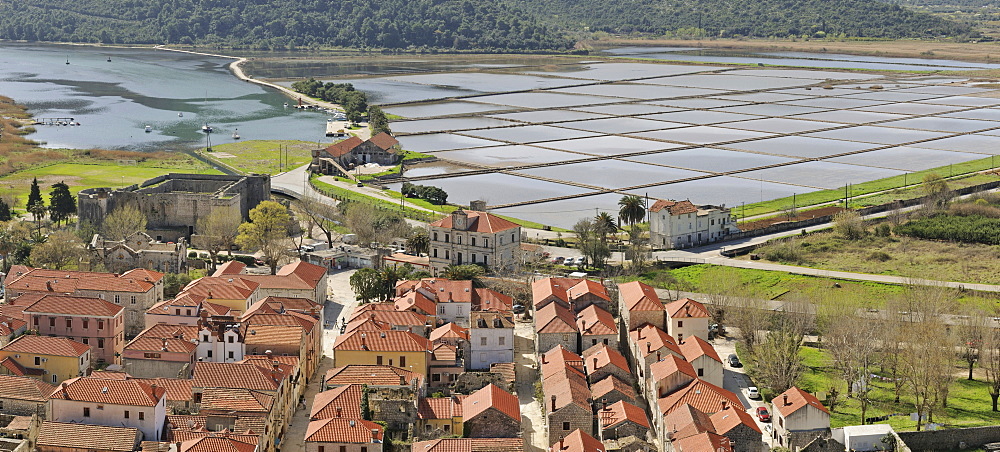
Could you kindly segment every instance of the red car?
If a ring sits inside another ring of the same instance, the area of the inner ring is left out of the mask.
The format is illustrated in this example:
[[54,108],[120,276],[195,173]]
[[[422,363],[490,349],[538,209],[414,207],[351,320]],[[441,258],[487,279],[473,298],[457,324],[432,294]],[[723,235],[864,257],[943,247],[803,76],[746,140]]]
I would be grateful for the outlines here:
[[758,418],[761,422],[771,422],[771,416],[766,407],[758,407],[756,410],[756,414]]

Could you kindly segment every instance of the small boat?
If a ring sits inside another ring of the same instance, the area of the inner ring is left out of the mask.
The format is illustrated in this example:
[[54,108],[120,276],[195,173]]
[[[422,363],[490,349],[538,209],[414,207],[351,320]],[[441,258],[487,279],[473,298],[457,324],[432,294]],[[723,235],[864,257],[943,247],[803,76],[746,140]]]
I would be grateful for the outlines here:
[[183,113],[181,112],[179,112],[178,115],[178,117],[183,117]]
[[145,131],[146,133],[150,133],[152,131],[152,127],[150,125],[146,125],[145,127]]
[[70,64],[68,57],[65,64],[68,65]]
[[213,129],[213,128],[206,123],[206,124],[203,125],[202,130],[203,132],[208,133],[212,133]]
[[288,108],[288,104],[287,102],[283,104],[284,109],[285,108]]
[[110,55],[107,59],[107,62],[111,62],[112,61]]
[[232,138],[236,140],[238,140],[240,139],[240,135],[238,133],[238,129],[236,129],[232,135]]

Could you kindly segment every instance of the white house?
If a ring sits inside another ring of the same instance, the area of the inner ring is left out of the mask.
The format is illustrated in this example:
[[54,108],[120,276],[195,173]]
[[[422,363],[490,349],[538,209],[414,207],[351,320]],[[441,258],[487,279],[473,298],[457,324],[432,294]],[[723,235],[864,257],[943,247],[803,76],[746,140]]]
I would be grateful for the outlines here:
[[491,311],[472,312],[469,331],[470,343],[470,356],[466,361],[468,369],[489,369],[492,364],[497,363],[514,362],[514,325],[512,321],[500,313]]
[[683,342],[692,335],[704,340],[708,340],[709,323],[711,316],[703,304],[689,298],[682,298],[665,305],[667,321],[667,333],[679,343]]
[[795,450],[806,445],[818,437],[830,433],[830,414],[827,408],[814,396],[796,387],[792,387],[772,400],[773,412],[772,426],[773,425],[772,437],[775,441],[776,445]]
[[478,211],[485,207],[484,203],[476,203],[473,210],[456,210],[451,214],[428,225],[430,239],[429,248],[430,263],[435,273],[442,271],[446,267],[452,265],[479,264],[489,268],[499,268],[510,269],[520,267],[519,255],[521,236],[521,228],[517,224],[486,212]]
[[166,418],[166,388],[133,380],[115,380],[85,377],[79,377],[63,382],[49,398],[51,421],[135,428],[142,432],[143,440],[155,441],[160,439]]
[[650,238],[653,248],[686,248],[706,244],[720,240],[729,234],[739,231],[729,209],[724,207],[707,205],[697,206],[688,201],[657,200],[649,209]]
[[198,361],[217,362],[237,362],[243,360],[245,352],[245,346],[239,323],[221,324],[213,324],[203,326],[199,332],[199,338],[196,351],[196,357]]
[[686,361],[691,364],[699,378],[719,387],[723,387],[724,366],[721,360],[717,353],[711,344],[697,336],[691,336],[684,341],[679,347]]

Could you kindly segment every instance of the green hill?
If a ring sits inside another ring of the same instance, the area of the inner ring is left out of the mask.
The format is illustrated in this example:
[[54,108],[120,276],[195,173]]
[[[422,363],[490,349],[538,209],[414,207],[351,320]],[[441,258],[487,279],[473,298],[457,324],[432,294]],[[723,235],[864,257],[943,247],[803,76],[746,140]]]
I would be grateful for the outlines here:
[[493,51],[567,50],[573,47],[569,34],[601,31],[618,34],[664,35],[691,34],[694,29],[699,36],[737,36],[776,37],[821,35],[882,38],[968,36],[973,34],[969,26],[883,2],[868,0],[707,0],[693,2],[678,0],[623,0],[611,2],[592,0],[199,0],[20,0],[0,2],[0,39],[115,43],[120,44],[215,44],[247,48],[274,49],[338,46],[342,47],[406,49],[411,48]]

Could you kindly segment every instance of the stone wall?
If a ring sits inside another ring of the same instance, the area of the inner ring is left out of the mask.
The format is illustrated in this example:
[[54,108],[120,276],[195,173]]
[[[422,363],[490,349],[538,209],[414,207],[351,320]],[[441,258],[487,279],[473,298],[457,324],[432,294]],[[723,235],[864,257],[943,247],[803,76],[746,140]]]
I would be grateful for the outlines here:
[[0,412],[3,415],[18,416],[30,416],[36,414],[45,419],[45,403],[41,402],[34,402],[17,399],[7,398],[0,398]]
[[464,433],[466,437],[479,438],[515,438],[519,436],[520,432],[520,420],[513,419],[495,409],[488,409],[474,418],[465,420],[464,427]]
[[[957,450],[967,448],[977,448],[987,443],[1000,442],[1000,426],[988,426],[984,427],[948,429],[934,431],[902,432],[896,433],[911,450],[918,451]],[[963,442],[965,446],[961,447]]]
[[764,445],[762,441],[762,435],[756,431],[745,425],[740,425],[731,430],[724,435],[732,441],[734,452],[759,452],[763,450]]
[[451,387],[453,392],[461,394],[471,394],[476,391],[491,384],[493,384],[510,392],[513,392],[513,385],[504,380],[503,376],[497,373],[489,372],[464,372],[459,374],[456,380]]
[[190,378],[190,363],[182,362],[163,361],[152,359],[132,359],[124,358],[123,363],[129,374],[137,378]]
[[[578,346],[579,338],[578,333],[546,333],[537,335],[537,350],[540,354],[549,351],[557,345],[562,345],[571,352],[579,354],[580,351]],[[564,336],[569,339],[564,340]]]
[[417,411],[416,396],[410,389],[376,389],[368,394],[368,399],[373,421],[385,422],[388,429],[400,431],[407,431],[417,420]]
[[602,435],[602,439],[616,439],[628,436],[634,436],[640,438],[646,438],[649,431],[649,429],[633,422],[628,421],[610,428],[603,429],[601,433]]
[[549,413],[547,416],[548,425],[549,445],[553,444],[571,433],[577,428],[588,434],[594,436],[594,418],[593,414],[590,410],[574,404],[570,404],[557,411]]

